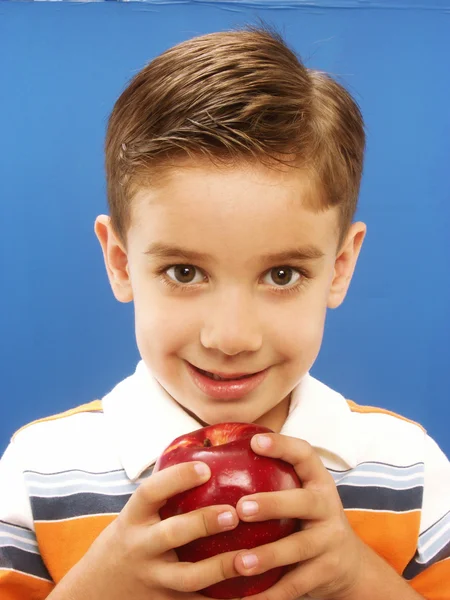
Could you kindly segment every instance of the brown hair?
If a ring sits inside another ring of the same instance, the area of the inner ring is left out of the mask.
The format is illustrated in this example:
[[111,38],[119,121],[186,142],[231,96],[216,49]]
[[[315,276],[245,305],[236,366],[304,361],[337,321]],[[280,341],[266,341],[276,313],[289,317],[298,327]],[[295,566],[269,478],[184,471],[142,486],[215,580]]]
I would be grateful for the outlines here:
[[153,178],[181,157],[206,157],[225,161],[256,160],[276,166],[276,162],[309,170],[321,187],[315,207],[322,210],[336,205],[339,209],[341,241],[351,223],[356,209],[362,172],[365,143],[364,123],[357,104],[345,88],[323,72],[306,68],[277,32],[263,26],[205,35],[188,40],[169,49],[154,59],[134,77],[116,102],[109,120],[105,144],[108,203],[113,227],[124,243],[130,222],[130,202],[133,195],[144,183],[151,184]]

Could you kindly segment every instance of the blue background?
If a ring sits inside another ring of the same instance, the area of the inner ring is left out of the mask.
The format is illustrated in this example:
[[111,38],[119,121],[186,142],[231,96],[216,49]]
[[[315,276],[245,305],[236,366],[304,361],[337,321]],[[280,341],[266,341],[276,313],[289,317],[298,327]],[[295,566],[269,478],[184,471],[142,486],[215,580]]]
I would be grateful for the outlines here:
[[133,306],[117,303],[111,294],[93,225],[96,215],[106,211],[102,148],[107,116],[130,77],[162,50],[192,36],[262,19],[277,26],[309,66],[330,72],[349,88],[361,106],[367,124],[368,146],[358,217],[368,222],[368,235],[348,297],[342,308],[329,313],[323,348],[312,374],[359,403],[386,407],[421,422],[450,455],[449,421],[450,259],[450,191],[449,178],[450,134],[450,1],[426,2],[295,2],[267,3],[262,0],[257,3],[224,2],[144,3],[26,3],[0,2],[0,245],[1,289],[0,332],[1,398],[0,451],[5,447],[12,432],[26,422],[98,398],[134,369],[138,356],[134,339]]

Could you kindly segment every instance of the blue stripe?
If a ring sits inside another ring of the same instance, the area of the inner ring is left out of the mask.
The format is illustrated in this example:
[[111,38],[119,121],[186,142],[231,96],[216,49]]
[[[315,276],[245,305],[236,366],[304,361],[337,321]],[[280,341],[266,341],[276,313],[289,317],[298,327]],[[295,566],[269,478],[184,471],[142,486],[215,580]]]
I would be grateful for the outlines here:
[[11,569],[52,582],[52,579],[39,554],[32,553],[13,547],[8,547],[4,548],[0,548],[0,568],[7,569]]
[[[447,545],[450,541],[450,512],[449,512],[419,537],[418,552],[419,553],[418,562],[423,563],[427,563]],[[427,546],[431,539],[436,536],[437,536],[436,540],[427,548],[424,551],[424,547]]]
[[449,511],[440,518],[423,532],[420,535],[421,544],[426,544],[435,533],[437,529],[444,527],[450,523],[450,511]]
[[86,493],[78,493],[69,496],[58,498],[59,497],[52,498],[30,497],[35,522],[44,521],[61,520],[85,516],[96,515],[116,515],[121,511],[130,497],[130,494],[112,496],[100,494]]
[[0,520],[0,534],[4,533],[5,534],[16,535],[26,539],[30,542],[32,541],[36,541],[36,537],[34,532],[21,526],[16,525]]
[[424,468],[423,463],[419,463],[405,467],[401,467],[379,463],[368,462],[358,465],[355,469],[339,472],[329,470],[335,481],[336,485],[354,485],[362,487],[372,486],[373,487],[381,487],[399,490],[411,489],[420,486],[424,486]]
[[14,547],[32,553],[39,554],[38,548],[36,544],[29,544],[24,541],[15,539],[15,538],[0,535],[0,548],[9,547]]
[[35,472],[25,472],[25,480],[29,495],[35,497],[47,498],[67,496],[79,493],[95,493],[112,496],[117,495],[132,494],[138,486],[138,482],[131,482],[128,478],[124,470],[113,471],[102,473],[93,473],[77,470],[73,470],[52,474],[43,474]]
[[35,535],[32,531],[0,521],[0,547],[12,546],[22,550],[34,553],[38,553],[38,549]]
[[63,486],[49,486],[45,488],[34,486],[28,488],[30,496],[43,498],[62,497],[82,493],[95,493],[101,495],[118,496],[116,495],[132,494],[138,486],[138,485],[129,481],[125,481],[121,484],[113,486],[101,485],[101,482],[74,481]]

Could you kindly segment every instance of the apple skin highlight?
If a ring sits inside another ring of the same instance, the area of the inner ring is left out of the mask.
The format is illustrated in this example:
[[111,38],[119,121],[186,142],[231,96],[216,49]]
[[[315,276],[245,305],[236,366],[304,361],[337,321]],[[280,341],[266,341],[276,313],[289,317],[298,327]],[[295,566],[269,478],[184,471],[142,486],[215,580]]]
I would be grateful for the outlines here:
[[[154,472],[182,462],[199,461],[205,462],[211,468],[211,477],[207,482],[170,498],[160,510],[161,520],[212,505],[229,504],[235,507],[241,497],[257,493],[283,490],[301,487],[301,483],[292,465],[284,461],[258,455],[251,449],[250,442],[254,435],[260,433],[273,433],[270,429],[258,425],[243,423],[223,423],[203,428],[177,438],[163,451],[154,468]],[[218,554],[241,549],[249,549],[278,540],[300,530],[300,521],[296,519],[275,519],[264,521],[248,522],[240,521],[235,529],[195,540],[174,550],[181,562],[196,562]],[[279,567],[258,575],[237,577],[220,582],[201,590],[202,594],[211,598],[224,599],[239,598],[259,593],[274,585],[289,568]]]

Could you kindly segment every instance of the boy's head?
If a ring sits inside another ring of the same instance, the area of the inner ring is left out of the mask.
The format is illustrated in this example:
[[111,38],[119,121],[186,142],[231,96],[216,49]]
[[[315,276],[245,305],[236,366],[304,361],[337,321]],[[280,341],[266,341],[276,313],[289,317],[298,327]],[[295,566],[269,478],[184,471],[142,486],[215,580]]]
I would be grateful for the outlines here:
[[[365,225],[353,222],[362,171],[365,138],[362,117],[350,95],[327,75],[306,69],[278,35],[263,28],[205,35],[167,50],[138,73],[117,101],[109,122],[106,143],[106,168],[110,217],[100,216],[95,224],[113,290],[118,301],[135,301],[137,343],[143,359],[160,383],[183,407],[205,423],[235,420],[262,423],[279,431],[288,412],[290,392],[314,362],[320,348],[327,308],[337,307],[345,297],[365,233]],[[189,366],[228,375],[266,370],[266,376],[257,388],[236,399],[212,398]]]

